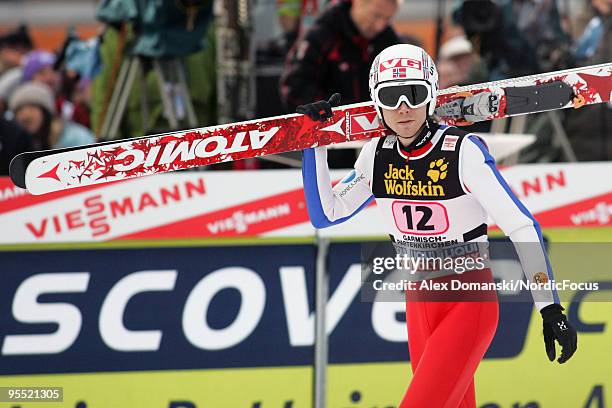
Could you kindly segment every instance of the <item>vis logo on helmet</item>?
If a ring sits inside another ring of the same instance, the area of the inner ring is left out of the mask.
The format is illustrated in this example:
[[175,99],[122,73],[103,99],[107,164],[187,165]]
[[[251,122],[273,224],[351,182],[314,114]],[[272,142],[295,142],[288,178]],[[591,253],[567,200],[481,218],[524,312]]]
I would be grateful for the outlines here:
[[381,73],[388,69],[398,67],[406,67],[421,70],[422,66],[421,61],[409,58],[395,58],[393,59],[384,61],[380,64],[379,68],[379,72]]

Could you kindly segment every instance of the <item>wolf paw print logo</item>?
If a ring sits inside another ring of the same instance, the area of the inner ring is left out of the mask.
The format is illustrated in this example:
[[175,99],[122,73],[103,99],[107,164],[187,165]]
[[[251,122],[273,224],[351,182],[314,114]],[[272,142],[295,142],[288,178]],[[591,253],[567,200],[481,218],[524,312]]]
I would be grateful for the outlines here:
[[430,162],[429,169],[426,175],[435,183],[446,178],[447,174],[448,162],[444,162],[444,158],[439,158],[441,159],[434,160]]

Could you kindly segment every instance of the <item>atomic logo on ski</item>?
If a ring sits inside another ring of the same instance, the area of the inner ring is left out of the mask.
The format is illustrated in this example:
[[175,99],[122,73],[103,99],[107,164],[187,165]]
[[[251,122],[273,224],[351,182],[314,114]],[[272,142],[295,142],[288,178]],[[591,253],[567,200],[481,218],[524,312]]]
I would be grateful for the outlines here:
[[345,133],[342,126],[345,120],[345,118],[344,117],[335,123],[324,128],[320,129],[320,131],[331,132],[335,132],[345,137]]
[[60,179],[57,174],[57,170],[58,170],[60,164],[58,163],[57,165],[50,170],[36,177],[39,178],[47,178],[54,179],[58,181],[60,181]]
[[604,76],[585,74],[578,74],[579,77],[583,79],[586,84],[588,88],[593,88],[600,95],[603,100],[608,100],[612,99],[612,78],[611,74]]

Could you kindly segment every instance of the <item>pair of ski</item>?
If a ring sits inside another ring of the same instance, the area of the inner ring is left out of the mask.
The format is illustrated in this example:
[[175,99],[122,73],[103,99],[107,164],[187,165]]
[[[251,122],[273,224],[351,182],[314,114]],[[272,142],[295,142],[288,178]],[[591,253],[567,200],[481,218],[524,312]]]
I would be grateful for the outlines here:
[[[237,123],[101,143],[71,148],[23,153],[15,157],[10,165],[10,176],[14,183],[35,195],[72,188],[132,178],[224,162],[292,151],[308,148],[384,136],[390,133],[379,121],[372,102],[341,106],[333,109],[333,117],[324,123],[314,122],[304,115],[292,114]],[[438,94],[435,116],[440,123],[460,126],[480,121],[558,109],[582,106],[610,101],[612,90],[612,63],[598,65],[442,90]]]

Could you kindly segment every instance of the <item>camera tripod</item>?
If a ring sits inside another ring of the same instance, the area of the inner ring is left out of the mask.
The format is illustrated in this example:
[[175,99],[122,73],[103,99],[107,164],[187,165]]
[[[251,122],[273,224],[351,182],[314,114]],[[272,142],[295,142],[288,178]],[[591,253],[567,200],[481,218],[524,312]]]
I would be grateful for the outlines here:
[[186,120],[186,126],[193,128],[197,126],[197,121],[192,101],[186,84],[185,65],[183,60],[179,58],[165,59],[146,59],[142,56],[131,55],[122,63],[102,125],[100,134],[109,140],[117,139],[118,135],[118,129],[125,112],[128,100],[137,77],[140,81],[140,97],[143,128],[143,134],[147,134],[151,130],[149,122],[149,107],[146,88],[146,72],[144,65],[150,62],[157,81],[163,108],[164,116],[172,130],[179,130],[179,121]]

